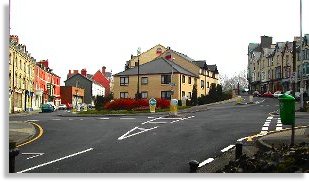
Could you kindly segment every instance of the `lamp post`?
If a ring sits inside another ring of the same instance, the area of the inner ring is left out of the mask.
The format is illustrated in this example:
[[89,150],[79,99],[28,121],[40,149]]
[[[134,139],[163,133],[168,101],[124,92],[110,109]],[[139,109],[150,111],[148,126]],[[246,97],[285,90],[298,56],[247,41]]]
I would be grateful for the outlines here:
[[140,47],[137,49],[138,63],[137,67],[138,71],[137,86],[137,88],[136,99],[140,99],[140,69],[139,65],[140,67],[140,62],[139,58],[141,53],[141,48]]
[[299,59],[300,57],[301,66],[300,87],[300,102],[301,100],[300,106],[300,110],[304,110],[304,103],[303,98],[304,86],[303,73],[304,75],[303,71],[303,67],[304,67],[303,63],[302,54],[302,0],[300,0],[300,55]]

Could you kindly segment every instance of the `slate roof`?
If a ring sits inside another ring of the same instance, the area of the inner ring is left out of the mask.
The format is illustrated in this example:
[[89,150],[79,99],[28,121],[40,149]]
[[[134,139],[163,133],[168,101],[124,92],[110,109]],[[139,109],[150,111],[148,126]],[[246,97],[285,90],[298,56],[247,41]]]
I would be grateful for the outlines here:
[[[160,74],[170,74],[172,71],[172,64],[173,66],[173,72],[176,73],[180,73],[191,76],[197,77],[199,76],[185,69],[171,61],[165,59],[161,57],[155,59],[154,60],[144,64],[140,65],[140,75]],[[113,76],[124,76],[137,75],[138,73],[138,68],[137,66],[135,67],[116,74]]]
[[259,51],[260,47],[260,44],[256,43],[249,43],[248,47],[248,51],[251,52],[255,51]]
[[191,62],[203,69],[207,69],[208,68],[206,62],[206,60],[201,60],[197,61],[193,61]]
[[208,69],[216,74],[219,74],[219,72],[218,72],[216,64],[214,65],[208,65]]

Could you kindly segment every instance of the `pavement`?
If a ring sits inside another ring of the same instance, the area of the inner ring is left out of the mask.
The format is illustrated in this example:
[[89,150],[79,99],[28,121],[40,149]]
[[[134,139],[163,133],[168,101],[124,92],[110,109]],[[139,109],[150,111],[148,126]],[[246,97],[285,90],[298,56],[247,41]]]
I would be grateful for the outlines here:
[[[289,145],[291,141],[291,129],[280,130],[282,131],[270,132],[265,136],[257,135],[250,137],[251,142],[249,140],[243,143],[243,153],[250,157],[254,155],[259,149],[270,149],[274,147],[278,146],[284,143],[285,144]],[[16,142],[17,147],[22,144],[37,136],[37,130],[35,126],[31,122],[13,121],[9,121],[9,142]],[[215,157],[213,161],[205,165],[198,168],[197,171],[199,173],[213,173],[227,165],[231,160],[235,160],[235,147],[224,153],[220,154],[220,156]],[[305,126],[297,127],[295,129],[295,144],[303,142],[309,143],[309,125]],[[309,112],[296,112],[295,115],[296,118],[305,118],[309,120]],[[193,107],[189,110],[183,112],[195,112],[207,109],[207,106],[201,106],[199,107]],[[20,114],[14,114],[14,116],[21,116],[35,114],[37,113],[22,113]],[[235,102],[235,98],[230,100],[222,102],[220,103],[228,103]]]

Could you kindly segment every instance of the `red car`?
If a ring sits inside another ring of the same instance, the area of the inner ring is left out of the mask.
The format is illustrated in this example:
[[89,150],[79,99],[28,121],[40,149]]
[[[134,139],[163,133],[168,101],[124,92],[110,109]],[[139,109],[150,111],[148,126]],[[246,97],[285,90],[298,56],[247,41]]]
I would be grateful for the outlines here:
[[273,98],[274,97],[272,93],[270,92],[266,92],[262,94],[262,98],[263,97]]

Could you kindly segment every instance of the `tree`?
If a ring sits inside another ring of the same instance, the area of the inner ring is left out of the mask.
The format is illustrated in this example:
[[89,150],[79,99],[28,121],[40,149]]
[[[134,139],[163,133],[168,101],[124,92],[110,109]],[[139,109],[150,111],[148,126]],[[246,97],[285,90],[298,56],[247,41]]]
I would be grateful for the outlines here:
[[209,94],[208,92],[210,98],[210,102],[216,102],[217,100],[217,95],[216,84],[214,83],[213,82],[210,86]]
[[192,94],[191,103],[193,106],[197,105],[198,102],[197,97],[197,86],[195,83],[193,86]]
[[230,77],[226,75],[221,75],[220,80],[221,85],[222,83],[222,87],[223,91],[229,91],[237,88],[238,82],[240,86],[240,89],[248,88],[248,82],[247,77],[246,70],[244,70],[237,73]]

